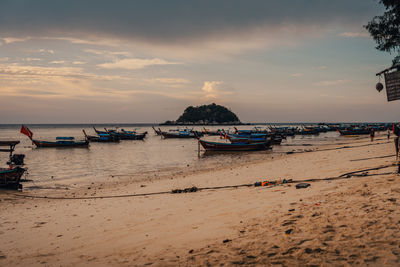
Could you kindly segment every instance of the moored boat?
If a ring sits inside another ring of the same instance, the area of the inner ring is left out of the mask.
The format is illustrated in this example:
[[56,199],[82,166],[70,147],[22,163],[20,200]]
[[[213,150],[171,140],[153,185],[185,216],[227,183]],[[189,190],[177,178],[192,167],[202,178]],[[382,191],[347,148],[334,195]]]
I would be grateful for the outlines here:
[[6,163],[10,166],[7,168],[0,168],[0,187],[4,188],[17,189],[22,188],[22,185],[20,184],[20,180],[26,169],[19,166],[23,165],[23,160],[26,155],[20,154],[12,154],[14,150],[16,145],[20,143],[20,141],[0,141],[0,146],[9,146],[9,149],[0,149],[1,152],[10,152],[9,160],[10,161]]
[[273,134],[257,136],[257,135],[254,136],[250,135],[246,136],[236,135],[232,135],[228,134],[227,137],[231,142],[232,143],[259,143],[269,141],[271,145],[280,145],[282,141],[282,136],[280,135]]
[[158,134],[159,136],[163,134],[160,133],[162,133],[161,129],[158,130],[154,128],[156,127],[152,126],[153,129],[157,136]]
[[200,136],[195,133],[195,135],[198,140],[198,141],[205,150],[210,151],[248,151],[265,150],[269,149],[271,144],[269,140],[265,140],[261,142],[250,143],[248,142],[229,142],[231,143],[225,142],[221,142],[207,141],[200,138]]
[[87,135],[85,130],[83,130],[83,132],[85,136],[86,140],[87,140],[90,142],[101,142],[106,143],[115,142],[119,142],[120,140],[120,139],[117,135],[113,135],[105,133],[100,133],[96,136]]
[[239,143],[241,142],[236,143],[216,142],[208,141],[200,139],[199,140],[199,141],[203,148],[207,150],[218,151],[251,151],[262,150],[266,150],[270,148],[270,141],[266,141],[258,143]]
[[127,131],[123,129],[120,129],[122,130],[116,132],[116,133],[121,140],[143,140],[147,134],[147,132],[139,133],[138,133],[135,131]]
[[56,141],[45,141],[41,140],[33,139],[33,134],[29,129],[29,128],[23,125],[22,124],[21,130],[20,132],[28,136],[31,140],[36,146],[38,148],[49,148],[53,147],[53,148],[57,147],[70,148],[88,148],[89,144],[88,140],[75,141],[74,137],[56,137]]
[[57,136],[56,141],[48,141],[38,140],[32,139],[32,142],[39,148],[49,148],[53,147],[72,148],[88,148],[89,144],[89,140],[75,141],[74,139],[64,140],[66,139],[61,139]]
[[163,131],[162,132],[160,128],[159,130],[164,138],[196,138],[196,134],[198,136],[203,136],[203,133],[187,129],[181,130],[171,130],[167,132]]
[[347,128],[349,129],[344,129],[338,130],[340,134],[344,136],[355,135],[367,135],[371,133],[371,129],[365,128]]
[[220,135],[224,132],[226,131],[220,129],[216,130],[210,130],[203,127],[202,132],[204,134],[210,135],[214,135],[216,136]]

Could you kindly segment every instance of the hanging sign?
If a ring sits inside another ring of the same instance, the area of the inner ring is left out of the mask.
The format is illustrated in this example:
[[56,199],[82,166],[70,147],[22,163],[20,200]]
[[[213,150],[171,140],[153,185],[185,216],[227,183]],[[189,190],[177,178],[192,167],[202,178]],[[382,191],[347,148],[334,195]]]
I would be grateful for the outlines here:
[[387,101],[399,100],[400,98],[400,70],[388,73],[385,73],[385,80],[387,96]]

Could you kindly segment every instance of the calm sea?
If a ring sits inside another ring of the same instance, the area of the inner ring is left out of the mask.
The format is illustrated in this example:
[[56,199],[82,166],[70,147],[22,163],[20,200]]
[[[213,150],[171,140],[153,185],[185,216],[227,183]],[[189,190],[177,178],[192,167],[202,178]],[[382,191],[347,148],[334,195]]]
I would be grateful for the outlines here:
[[[33,188],[37,185],[70,184],[88,183],[102,181],[116,177],[130,177],[130,179],[141,179],[144,173],[178,172],[182,170],[197,170],[219,166],[229,166],[262,159],[267,159],[275,155],[295,150],[310,149],[309,144],[327,144],[340,139],[337,132],[323,133],[317,136],[303,136],[289,137],[283,141],[281,146],[274,146],[270,151],[264,151],[237,153],[206,153],[202,149],[198,155],[198,142],[194,139],[163,139],[156,135],[149,124],[109,125],[95,125],[98,129],[119,127],[128,130],[134,130],[141,132],[147,131],[148,135],[144,141],[134,140],[124,140],[119,143],[90,143],[89,148],[36,148],[26,136],[19,133],[21,125],[0,125],[0,140],[20,140],[21,142],[17,147],[15,153],[22,153],[26,155],[25,162],[28,172],[27,178],[33,181],[23,185],[25,189]],[[82,128],[90,135],[95,135],[92,125],[29,125],[35,139],[53,140],[58,136],[73,136],[77,139],[84,139]],[[5,168],[8,157],[8,153],[0,153],[0,166]],[[250,129],[255,126],[240,126],[239,129]],[[210,140],[219,140],[219,137],[205,137]],[[164,126],[160,129],[166,130],[176,128]],[[223,128],[219,127],[206,127],[210,129]],[[223,127],[226,129],[234,129],[231,127]],[[201,130],[201,126],[194,129]]]

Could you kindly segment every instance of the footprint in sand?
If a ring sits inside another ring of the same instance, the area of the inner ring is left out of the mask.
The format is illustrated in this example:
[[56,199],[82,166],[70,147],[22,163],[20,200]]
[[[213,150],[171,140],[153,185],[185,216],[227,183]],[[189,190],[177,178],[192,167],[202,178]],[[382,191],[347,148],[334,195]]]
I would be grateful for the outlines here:
[[31,227],[33,228],[37,228],[41,227],[48,222],[35,222],[35,226]]

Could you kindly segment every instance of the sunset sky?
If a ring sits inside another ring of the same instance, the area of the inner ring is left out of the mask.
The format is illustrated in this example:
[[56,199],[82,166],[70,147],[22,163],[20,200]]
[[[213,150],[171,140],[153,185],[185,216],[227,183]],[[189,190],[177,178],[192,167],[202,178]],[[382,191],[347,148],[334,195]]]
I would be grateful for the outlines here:
[[375,0],[254,0],[242,1],[238,0],[200,1],[183,0],[109,1],[1,0],[0,8],[0,123],[151,123],[177,119],[187,106],[215,103],[229,107],[244,122],[288,122],[399,121],[400,101],[387,102],[385,91],[379,93],[374,89],[378,79],[374,74],[391,65],[393,55],[375,50],[375,43],[363,27],[372,17],[383,13],[383,7]]

